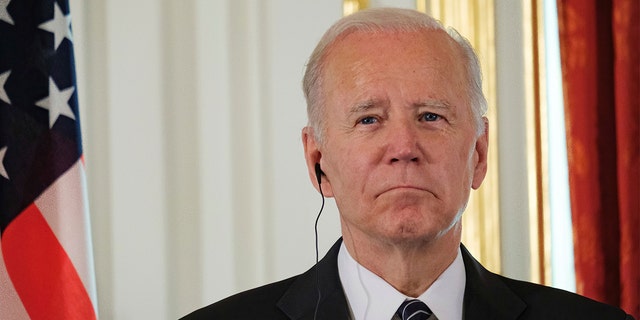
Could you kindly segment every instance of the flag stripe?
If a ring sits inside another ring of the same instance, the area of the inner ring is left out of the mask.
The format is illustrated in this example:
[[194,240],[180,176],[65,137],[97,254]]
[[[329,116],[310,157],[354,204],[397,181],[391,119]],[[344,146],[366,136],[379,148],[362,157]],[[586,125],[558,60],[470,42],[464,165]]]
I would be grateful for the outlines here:
[[[82,282],[66,253],[58,241],[36,205],[32,204],[15,219],[11,223],[4,232],[1,243],[5,265],[9,275],[20,298],[31,319],[58,319],[83,320],[96,318],[94,308]],[[69,309],[70,304],[75,307]]]
[[4,320],[11,320],[28,319],[29,317],[23,306],[10,278],[5,267],[1,246],[1,238],[0,241],[0,318]]
[[93,263],[92,246],[90,240],[90,233],[86,190],[85,185],[84,166],[79,159],[70,169],[63,174],[34,201],[47,223],[69,257],[93,302],[97,306],[96,290],[93,284],[95,283]]

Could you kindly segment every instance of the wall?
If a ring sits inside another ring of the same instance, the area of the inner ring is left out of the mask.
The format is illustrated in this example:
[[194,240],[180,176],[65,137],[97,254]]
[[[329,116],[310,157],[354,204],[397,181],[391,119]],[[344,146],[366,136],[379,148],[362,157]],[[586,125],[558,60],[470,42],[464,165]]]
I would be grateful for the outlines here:
[[[312,187],[303,160],[300,132],[306,121],[305,105],[300,84],[306,59],[324,30],[341,15],[342,1],[280,0],[83,1],[71,0],[79,82],[79,93],[84,137],[97,274],[100,316],[104,319],[172,319],[242,289],[294,275],[312,266],[315,261],[313,226],[321,199]],[[501,139],[501,163],[516,163],[500,169],[508,173],[500,183],[508,194],[501,206],[509,210],[503,225],[504,273],[527,278],[526,241],[512,226],[526,225],[526,174],[520,174],[524,165],[521,136],[517,132],[524,120],[517,110],[524,94],[517,85],[522,65],[513,39],[518,43],[518,7],[509,6],[517,12],[497,11],[498,30],[517,30],[503,37],[498,34],[499,50],[499,86],[516,86],[498,97],[498,102],[515,106],[500,119],[503,132],[513,129],[508,139]],[[339,235],[337,212],[330,199],[319,223],[321,256]]]

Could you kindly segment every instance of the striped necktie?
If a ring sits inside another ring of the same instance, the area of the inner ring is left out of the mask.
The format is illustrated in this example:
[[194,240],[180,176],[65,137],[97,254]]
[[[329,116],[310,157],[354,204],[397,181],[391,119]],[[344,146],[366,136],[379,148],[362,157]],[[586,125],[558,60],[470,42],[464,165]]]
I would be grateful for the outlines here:
[[429,318],[432,314],[432,312],[425,303],[417,299],[406,299],[400,306],[396,312],[396,314],[400,319],[405,320],[425,320]]

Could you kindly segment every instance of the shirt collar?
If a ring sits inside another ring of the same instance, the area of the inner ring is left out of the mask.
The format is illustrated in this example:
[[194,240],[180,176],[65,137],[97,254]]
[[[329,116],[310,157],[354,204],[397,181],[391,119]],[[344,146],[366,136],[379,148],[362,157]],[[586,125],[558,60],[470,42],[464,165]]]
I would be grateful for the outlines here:
[[[338,253],[338,269],[341,282],[352,314],[352,318],[356,320],[390,320],[399,306],[408,297],[398,291],[384,280],[362,266],[351,257],[343,242]],[[460,249],[458,249],[458,254],[452,263],[418,299],[426,303],[439,320],[461,320],[466,276]]]

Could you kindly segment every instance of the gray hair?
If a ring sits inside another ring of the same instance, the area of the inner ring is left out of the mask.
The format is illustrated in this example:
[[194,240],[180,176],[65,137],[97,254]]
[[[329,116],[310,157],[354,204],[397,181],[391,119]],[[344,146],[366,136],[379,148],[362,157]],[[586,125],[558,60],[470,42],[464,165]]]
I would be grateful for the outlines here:
[[313,128],[315,139],[322,144],[325,126],[322,111],[324,103],[322,94],[323,76],[325,66],[327,62],[324,58],[327,54],[329,48],[338,39],[352,33],[357,32],[379,33],[384,32],[412,32],[424,30],[441,30],[447,33],[461,47],[464,54],[469,86],[467,91],[468,97],[476,123],[477,134],[484,132],[484,122],[482,118],[487,110],[487,103],[482,91],[482,76],[478,59],[470,43],[453,28],[444,28],[439,21],[425,14],[413,10],[396,8],[373,8],[360,11],[339,20],[327,30],[313,51],[308,61],[303,79],[303,89],[307,103],[307,111],[309,122],[309,126]]

